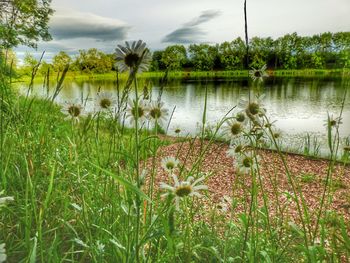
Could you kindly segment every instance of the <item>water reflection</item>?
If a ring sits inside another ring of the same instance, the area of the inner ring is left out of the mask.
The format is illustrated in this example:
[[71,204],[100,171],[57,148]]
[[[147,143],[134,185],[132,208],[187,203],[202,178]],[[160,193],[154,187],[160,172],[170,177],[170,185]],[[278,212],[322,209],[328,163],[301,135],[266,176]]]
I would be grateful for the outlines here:
[[[171,81],[164,90],[162,99],[170,110],[176,107],[169,132],[172,133],[173,127],[179,127],[183,130],[192,134],[197,133],[197,125],[202,119],[204,107],[205,87],[208,86],[208,105],[207,120],[213,123],[218,121],[233,107],[238,103],[239,99],[243,97],[247,98],[249,93],[248,82],[251,87],[251,96],[265,94],[263,102],[271,119],[277,121],[276,126],[286,134],[295,135],[307,132],[316,134],[325,137],[325,129],[324,124],[328,113],[338,115],[340,110],[345,91],[349,86],[349,80],[338,78],[270,78],[265,81],[263,89],[256,87],[244,78],[221,81]],[[58,103],[74,99],[95,98],[98,90],[116,92],[115,82],[110,80],[102,80],[80,81],[66,82],[64,87],[57,99]],[[350,93],[347,93],[343,113],[343,124],[340,130],[340,136],[345,137],[350,135]],[[151,96],[156,99],[160,89],[158,80],[145,81],[151,83],[152,89]],[[38,84],[34,89],[33,95],[46,96],[46,91]],[[91,99],[87,104],[87,110],[93,110],[93,102]],[[26,92],[26,87],[21,87],[22,92]],[[144,86],[143,82],[140,87]]]

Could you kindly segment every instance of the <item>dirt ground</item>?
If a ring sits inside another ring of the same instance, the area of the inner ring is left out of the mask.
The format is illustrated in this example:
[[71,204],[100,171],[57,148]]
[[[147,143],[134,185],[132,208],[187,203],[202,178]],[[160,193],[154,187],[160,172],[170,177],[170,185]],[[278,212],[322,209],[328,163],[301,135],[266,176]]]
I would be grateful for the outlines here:
[[[235,171],[234,158],[227,155],[228,145],[221,143],[214,143],[208,147],[208,151],[203,157],[200,171],[208,174],[208,178],[203,182],[209,187],[206,196],[200,201],[209,209],[215,207],[222,208],[223,197],[230,197],[234,203],[227,203],[227,210],[220,211],[228,216],[249,210],[250,194],[252,182],[251,175],[238,175]],[[291,195],[292,191],[291,185],[288,180],[282,160],[276,152],[264,150],[259,150],[260,162],[260,176],[256,179],[259,191],[258,204],[262,207],[265,201],[269,209],[270,216],[289,221],[299,221],[296,205]],[[294,154],[284,154],[292,177],[300,188],[311,218],[310,225],[315,220],[318,214],[326,180],[329,161],[325,160],[317,160]],[[332,199],[326,198],[323,211],[332,211],[344,216],[345,222],[350,222],[350,167],[340,164],[336,164],[329,180]],[[157,186],[162,182],[173,183],[161,166],[161,159],[170,155],[178,158],[185,169],[191,169],[198,159],[200,151],[208,146],[208,141],[202,144],[199,140],[182,142],[177,142],[173,139],[173,144],[161,148],[156,159],[156,172],[155,181]],[[263,191],[268,198],[263,199]],[[149,160],[146,166],[152,166]]]

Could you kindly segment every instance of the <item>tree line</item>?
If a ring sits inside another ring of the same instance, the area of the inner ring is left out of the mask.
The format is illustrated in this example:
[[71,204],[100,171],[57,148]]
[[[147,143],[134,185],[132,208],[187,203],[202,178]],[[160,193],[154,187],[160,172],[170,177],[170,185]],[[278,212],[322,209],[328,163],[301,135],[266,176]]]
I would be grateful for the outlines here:
[[[269,69],[321,69],[350,68],[350,32],[344,32],[332,33],[328,32],[322,34],[310,36],[300,36],[296,33],[284,35],[278,39],[254,37],[249,41],[249,51],[248,56],[249,68],[259,68],[266,64]],[[192,70],[199,71],[222,70],[244,70],[247,58],[245,42],[239,37],[229,42],[227,41],[220,44],[213,45],[205,44],[192,44],[186,47],[183,45],[171,45],[162,50],[153,51],[150,71],[163,71],[167,69],[178,71],[187,71]],[[94,48],[87,50],[80,50],[78,54],[74,56],[70,56],[65,52],[62,51],[54,56],[50,64],[46,62],[42,62],[40,69],[44,74],[50,66],[55,71],[62,71],[66,64],[70,64],[70,71],[86,73],[106,73],[116,70],[114,56],[114,54],[107,54]],[[29,72],[38,62],[32,55],[28,54],[25,57],[23,70]]]

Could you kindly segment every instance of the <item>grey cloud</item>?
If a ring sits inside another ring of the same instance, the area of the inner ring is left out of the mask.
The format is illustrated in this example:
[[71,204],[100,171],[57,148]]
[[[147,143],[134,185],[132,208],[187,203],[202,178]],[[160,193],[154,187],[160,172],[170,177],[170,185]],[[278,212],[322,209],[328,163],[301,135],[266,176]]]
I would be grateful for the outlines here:
[[221,12],[217,10],[206,10],[208,11],[203,11],[200,16],[196,18],[191,21],[186,23],[181,27],[177,29],[165,36],[162,40],[163,43],[178,43],[185,44],[189,43],[198,42],[198,38],[199,39],[206,33],[202,30],[201,30],[199,26],[204,23],[209,21],[217,17],[221,14]]
[[130,27],[121,21],[116,19],[107,18],[88,13],[71,12],[67,12],[63,13],[62,11],[56,14],[50,23],[50,31],[56,40],[72,39],[81,38],[86,38],[93,39],[99,41],[104,41],[121,40],[125,39],[130,28]]
[[219,16],[221,13],[220,11],[216,10],[205,10],[207,11],[203,11],[201,15],[193,20],[193,21],[186,23],[185,26],[196,26],[211,20],[212,19]]

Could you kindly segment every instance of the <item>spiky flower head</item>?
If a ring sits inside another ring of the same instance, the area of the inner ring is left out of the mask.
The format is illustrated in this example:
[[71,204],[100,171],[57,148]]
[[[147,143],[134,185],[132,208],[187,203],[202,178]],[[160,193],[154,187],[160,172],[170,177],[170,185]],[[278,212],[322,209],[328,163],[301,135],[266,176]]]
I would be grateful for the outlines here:
[[117,66],[120,72],[137,70],[138,72],[142,72],[147,70],[149,66],[151,60],[151,56],[149,51],[146,47],[146,43],[141,40],[130,42],[125,42],[125,46],[119,45],[116,49],[116,56]]
[[251,170],[255,168],[257,164],[256,161],[259,161],[260,158],[257,156],[255,156],[253,152],[247,152],[237,158],[236,163],[236,172],[239,174],[243,175],[250,174]]
[[344,152],[350,152],[350,146],[348,145],[347,145],[343,147]]
[[135,124],[136,118],[137,118],[139,123],[142,124],[146,121],[148,111],[148,107],[146,102],[142,100],[141,99],[138,103],[134,100],[129,100],[128,102],[126,114],[126,119],[129,119],[131,125]]
[[238,122],[245,124],[247,121],[247,117],[245,113],[243,112],[245,111],[241,111],[237,113],[235,117],[235,118],[237,121]]
[[223,130],[225,134],[228,138],[233,139],[239,136],[244,130],[244,126],[239,122],[235,120],[229,119],[231,120],[226,121],[226,125],[223,129]]
[[339,117],[335,117],[332,115],[328,115],[327,121],[326,119],[324,126],[325,125],[327,127],[334,128],[338,128],[342,123],[342,119]]
[[197,184],[201,182],[206,179],[205,175],[202,176],[195,180],[192,176],[188,177],[187,180],[183,181],[179,181],[178,177],[174,174],[173,173],[172,177],[174,181],[174,185],[172,186],[165,183],[161,182],[160,187],[161,189],[169,191],[162,195],[166,196],[170,195],[174,197],[175,197],[176,208],[179,209],[179,203],[182,198],[193,196],[200,197],[202,197],[202,195],[199,191],[203,190],[207,190],[209,188],[205,185],[199,185]]
[[220,212],[225,213],[229,210],[231,203],[231,198],[228,196],[226,195],[222,197],[216,207]]
[[148,117],[148,119],[152,122],[156,123],[161,124],[167,120],[168,113],[168,109],[165,109],[164,107],[164,103],[162,102],[152,101],[149,106]]
[[171,174],[178,168],[180,161],[174,157],[170,156],[162,159],[161,164],[162,168],[170,174]]
[[65,102],[61,110],[62,114],[63,112],[66,116],[65,120],[66,119],[72,120],[73,122],[78,123],[80,118],[81,118],[84,113],[84,109],[82,105],[78,103],[66,102]]
[[97,95],[96,101],[95,102],[95,106],[98,112],[111,112],[113,109],[116,103],[116,100],[114,99],[112,94],[104,92],[99,92]]
[[243,154],[246,149],[246,145],[239,143],[235,144],[231,144],[229,150],[227,151],[227,155],[231,157],[237,158]]
[[268,76],[268,75],[266,71],[267,67],[266,64],[259,69],[251,68],[253,69],[249,71],[249,73],[250,77],[254,80],[252,81],[257,81],[255,80],[262,82],[266,76],[267,78]]
[[181,128],[180,127],[176,127],[174,130],[175,134],[179,135],[181,132]]

